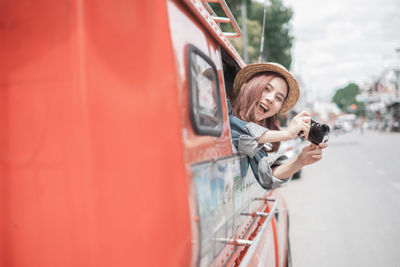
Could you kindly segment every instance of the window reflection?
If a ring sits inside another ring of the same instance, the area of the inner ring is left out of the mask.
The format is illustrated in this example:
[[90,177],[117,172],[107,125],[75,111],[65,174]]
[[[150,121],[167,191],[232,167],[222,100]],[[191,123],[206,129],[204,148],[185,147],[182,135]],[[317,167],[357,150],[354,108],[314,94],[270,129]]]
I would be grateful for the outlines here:
[[190,68],[191,82],[190,86],[192,99],[192,113],[196,131],[201,134],[220,135],[222,130],[222,115],[219,92],[218,80],[216,68],[212,64],[211,60],[207,58],[207,61],[201,53],[195,49],[190,54]]

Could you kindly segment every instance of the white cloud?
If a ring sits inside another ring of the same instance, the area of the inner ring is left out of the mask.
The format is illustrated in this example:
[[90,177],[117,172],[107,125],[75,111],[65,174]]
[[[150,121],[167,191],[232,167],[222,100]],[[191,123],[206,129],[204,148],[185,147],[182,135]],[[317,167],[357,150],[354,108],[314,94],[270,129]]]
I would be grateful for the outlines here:
[[284,0],[286,4],[292,7],[295,13],[292,24],[295,43],[292,52],[294,59],[293,69],[300,74],[311,89],[320,93],[314,95],[326,96],[331,95],[334,90],[350,81],[362,83],[372,75],[377,76],[382,72],[385,66],[393,66],[399,63],[395,50],[400,47],[400,1],[396,0],[357,0],[351,1],[343,0],[329,1],[303,0]]

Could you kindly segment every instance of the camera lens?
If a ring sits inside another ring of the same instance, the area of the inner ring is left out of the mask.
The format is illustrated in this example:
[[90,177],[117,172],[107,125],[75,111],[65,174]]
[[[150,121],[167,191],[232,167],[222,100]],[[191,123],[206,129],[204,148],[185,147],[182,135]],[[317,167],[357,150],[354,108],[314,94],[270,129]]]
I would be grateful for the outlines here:
[[326,137],[329,133],[330,129],[328,125],[326,124],[324,124],[318,123],[312,120],[311,123],[311,128],[309,133],[308,140],[317,145],[323,141],[325,136]]
[[324,124],[322,124],[320,129],[323,135],[327,135],[325,134],[329,133],[330,129],[328,125]]

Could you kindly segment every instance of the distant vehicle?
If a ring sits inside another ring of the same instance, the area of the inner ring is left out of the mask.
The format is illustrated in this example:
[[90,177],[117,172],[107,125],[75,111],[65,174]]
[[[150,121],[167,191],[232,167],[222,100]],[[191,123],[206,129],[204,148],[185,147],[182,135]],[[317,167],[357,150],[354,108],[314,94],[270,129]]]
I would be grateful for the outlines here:
[[341,133],[346,133],[352,131],[356,126],[357,128],[357,116],[354,114],[344,114],[346,115],[341,115],[337,117],[335,122],[334,131],[337,130]]

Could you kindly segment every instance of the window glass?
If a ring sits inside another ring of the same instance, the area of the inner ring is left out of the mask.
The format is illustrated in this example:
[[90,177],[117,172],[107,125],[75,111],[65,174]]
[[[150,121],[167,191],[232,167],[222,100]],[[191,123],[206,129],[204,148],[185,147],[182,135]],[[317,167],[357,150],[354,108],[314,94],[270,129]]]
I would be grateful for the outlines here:
[[189,48],[189,82],[191,111],[192,123],[197,134],[207,135],[220,136],[222,132],[222,113],[218,77],[215,65],[207,56],[192,45]]

